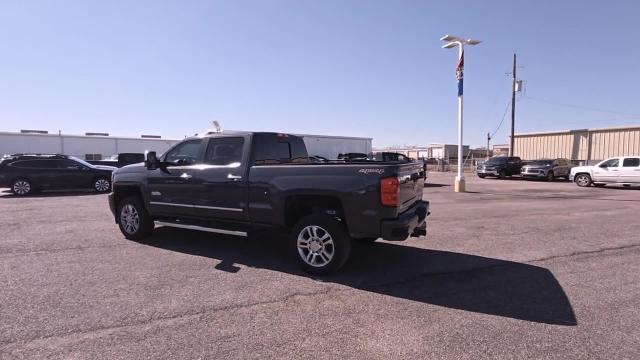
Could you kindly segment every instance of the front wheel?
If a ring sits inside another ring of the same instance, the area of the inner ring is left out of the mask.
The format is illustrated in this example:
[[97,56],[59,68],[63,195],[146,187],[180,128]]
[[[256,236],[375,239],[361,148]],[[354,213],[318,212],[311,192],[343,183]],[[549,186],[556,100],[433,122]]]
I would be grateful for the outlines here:
[[507,175],[505,170],[500,170],[498,174],[498,178],[501,179],[505,179]]
[[144,207],[140,198],[136,196],[128,197],[119,202],[118,207],[117,216],[118,224],[121,231],[125,237],[130,240],[141,240],[151,235],[154,227],[154,223]]
[[483,179],[487,176],[483,174],[482,174],[478,174],[478,177],[482,179]]
[[301,219],[292,229],[290,242],[293,254],[300,266],[306,271],[313,274],[323,275],[336,271],[345,264],[348,258],[351,250],[351,240],[344,226],[335,219],[324,214],[312,214]]
[[592,181],[590,175],[586,174],[577,174],[575,178],[575,182],[578,186],[583,187],[587,187],[591,185]]
[[553,171],[549,171],[547,175],[547,181],[551,182],[554,181],[555,176],[554,175]]

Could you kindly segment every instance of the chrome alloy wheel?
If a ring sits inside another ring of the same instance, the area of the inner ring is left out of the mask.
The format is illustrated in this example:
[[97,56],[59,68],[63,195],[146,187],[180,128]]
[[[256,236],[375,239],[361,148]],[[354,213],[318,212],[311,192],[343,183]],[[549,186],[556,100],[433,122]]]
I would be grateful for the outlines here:
[[579,186],[584,187],[588,186],[590,183],[590,179],[588,175],[581,174],[576,177],[575,181]]
[[104,192],[110,189],[110,182],[104,179],[98,179],[94,184],[94,188],[99,192]]
[[128,234],[132,234],[136,233],[139,228],[140,224],[140,218],[138,213],[134,206],[130,204],[127,204],[122,207],[121,211],[120,220],[122,227]]
[[300,257],[308,264],[315,267],[321,267],[330,263],[334,256],[335,250],[333,239],[327,231],[321,227],[315,225],[311,225],[302,229],[299,234],[297,240],[297,246]]
[[29,182],[22,180],[21,180],[14,182],[12,190],[17,194],[20,195],[24,195],[30,192],[31,190],[31,186]]

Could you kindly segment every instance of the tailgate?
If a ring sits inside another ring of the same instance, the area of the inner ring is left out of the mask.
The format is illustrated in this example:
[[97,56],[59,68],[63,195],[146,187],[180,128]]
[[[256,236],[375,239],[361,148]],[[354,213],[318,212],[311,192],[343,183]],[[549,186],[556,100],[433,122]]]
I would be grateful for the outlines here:
[[411,206],[416,201],[422,199],[424,184],[424,179],[422,175],[423,168],[421,164],[417,163],[407,163],[399,166],[398,171],[399,188],[398,201],[398,210],[400,214]]

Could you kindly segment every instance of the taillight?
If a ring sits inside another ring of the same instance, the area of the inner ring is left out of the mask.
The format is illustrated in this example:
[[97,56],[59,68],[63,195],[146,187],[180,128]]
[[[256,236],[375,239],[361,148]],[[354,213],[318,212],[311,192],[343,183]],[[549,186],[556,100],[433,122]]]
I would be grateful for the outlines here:
[[381,203],[386,206],[398,206],[399,181],[397,177],[382,178],[380,184]]

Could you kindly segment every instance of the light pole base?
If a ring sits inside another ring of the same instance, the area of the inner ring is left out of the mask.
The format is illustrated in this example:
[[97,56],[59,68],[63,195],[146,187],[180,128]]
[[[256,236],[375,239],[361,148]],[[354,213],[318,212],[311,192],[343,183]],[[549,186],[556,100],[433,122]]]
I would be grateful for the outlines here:
[[455,180],[454,189],[455,192],[464,192],[466,191],[466,187],[465,180],[463,177],[461,178],[457,176],[456,176]]

